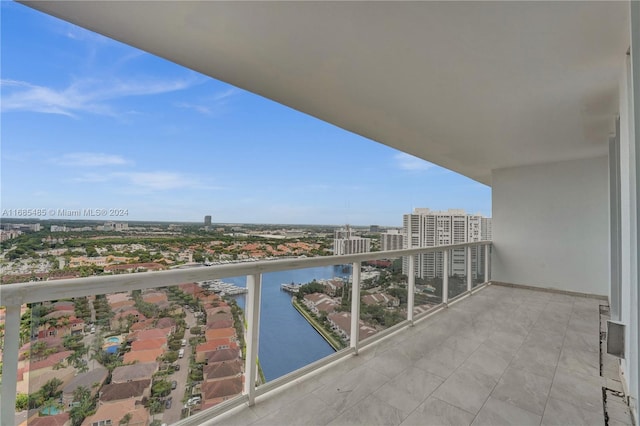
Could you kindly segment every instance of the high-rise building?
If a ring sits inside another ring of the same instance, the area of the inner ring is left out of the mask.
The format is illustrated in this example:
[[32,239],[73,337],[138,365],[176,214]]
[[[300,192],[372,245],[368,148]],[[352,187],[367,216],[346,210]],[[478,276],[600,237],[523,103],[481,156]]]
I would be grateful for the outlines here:
[[[491,235],[491,218],[485,218],[480,215],[469,215],[464,210],[452,209],[445,211],[433,211],[427,208],[415,208],[413,213],[404,215],[403,220],[404,248],[423,247],[429,247],[479,241]],[[415,256],[415,275],[421,278],[428,278],[441,277],[444,269],[444,257],[442,252],[434,252]],[[465,249],[453,249],[449,258],[449,274],[466,276],[466,256]],[[471,254],[472,273],[475,277],[481,272],[484,264],[475,247]],[[403,273],[408,275],[408,259],[404,258],[403,263]]]
[[204,226],[207,227],[211,226],[212,222],[212,217],[211,215],[208,215],[204,216]]
[[404,248],[404,235],[397,230],[389,230],[380,234],[380,243],[382,251],[394,250],[398,250]]
[[335,236],[333,245],[334,255],[340,255],[362,253],[370,252],[371,239],[358,237],[348,224],[345,228],[341,228],[335,231]]

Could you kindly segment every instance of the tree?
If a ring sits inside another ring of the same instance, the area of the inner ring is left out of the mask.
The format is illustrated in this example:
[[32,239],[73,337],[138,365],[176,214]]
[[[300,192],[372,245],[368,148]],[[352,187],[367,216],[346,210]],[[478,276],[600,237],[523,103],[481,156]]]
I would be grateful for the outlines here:
[[94,408],[95,400],[91,396],[91,391],[84,386],[80,386],[73,391],[73,406],[70,411],[70,415],[72,426],[80,426],[86,417],[91,414]]
[[22,393],[18,393],[16,397],[16,411],[22,411],[28,409],[29,397],[27,394]]
[[165,380],[158,380],[153,383],[151,390],[152,395],[162,397],[168,395],[171,391],[171,383]]
[[126,413],[119,422],[119,425],[129,425],[130,422],[132,418],[132,414],[130,413]]

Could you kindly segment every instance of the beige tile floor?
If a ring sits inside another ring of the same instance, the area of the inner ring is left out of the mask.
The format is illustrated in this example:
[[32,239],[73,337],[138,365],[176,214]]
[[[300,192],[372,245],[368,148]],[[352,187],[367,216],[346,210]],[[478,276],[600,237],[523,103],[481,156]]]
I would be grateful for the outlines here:
[[599,306],[602,300],[517,288],[492,285],[415,325],[361,351],[359,355],[350,357],[294,382],[286,388],[260,397],[253,407],[240,407],[215,419],[211,424],[238,425],[561,425],[604,425],[603,391],[607,379],[600,377],[599,344],[600,317]]

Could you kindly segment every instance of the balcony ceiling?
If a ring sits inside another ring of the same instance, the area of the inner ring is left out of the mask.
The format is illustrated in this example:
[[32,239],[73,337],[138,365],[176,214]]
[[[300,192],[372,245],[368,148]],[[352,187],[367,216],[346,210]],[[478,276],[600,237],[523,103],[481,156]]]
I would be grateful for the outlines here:
[[200,2],[178,1],[110,2],[24,1],[32,7],[283,104],[363,136],[417,156],[490,185],[492,169],[604,155],[617,107],[617,82],[628,46],[628,2],[372,2]]

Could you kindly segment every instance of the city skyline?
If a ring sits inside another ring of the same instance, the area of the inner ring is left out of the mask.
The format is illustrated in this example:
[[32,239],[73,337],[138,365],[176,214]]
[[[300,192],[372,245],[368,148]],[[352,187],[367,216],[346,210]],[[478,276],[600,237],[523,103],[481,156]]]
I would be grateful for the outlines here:
[[[228,223],[367,225],[402,226],[402,215],[416,207],[429,207],[436,210],[457,208],[491,217],[491,188],[442,168],[298,112],[284,106],[17,4],[4,2],[0,6],[2,21],[2,209],[108,209],[126,209],[125,216],[85,217],[100,220],[201,222],[204,215],[211,215],[213,222]],[[79,219],[83,218],[41,216],[30,219]]]

